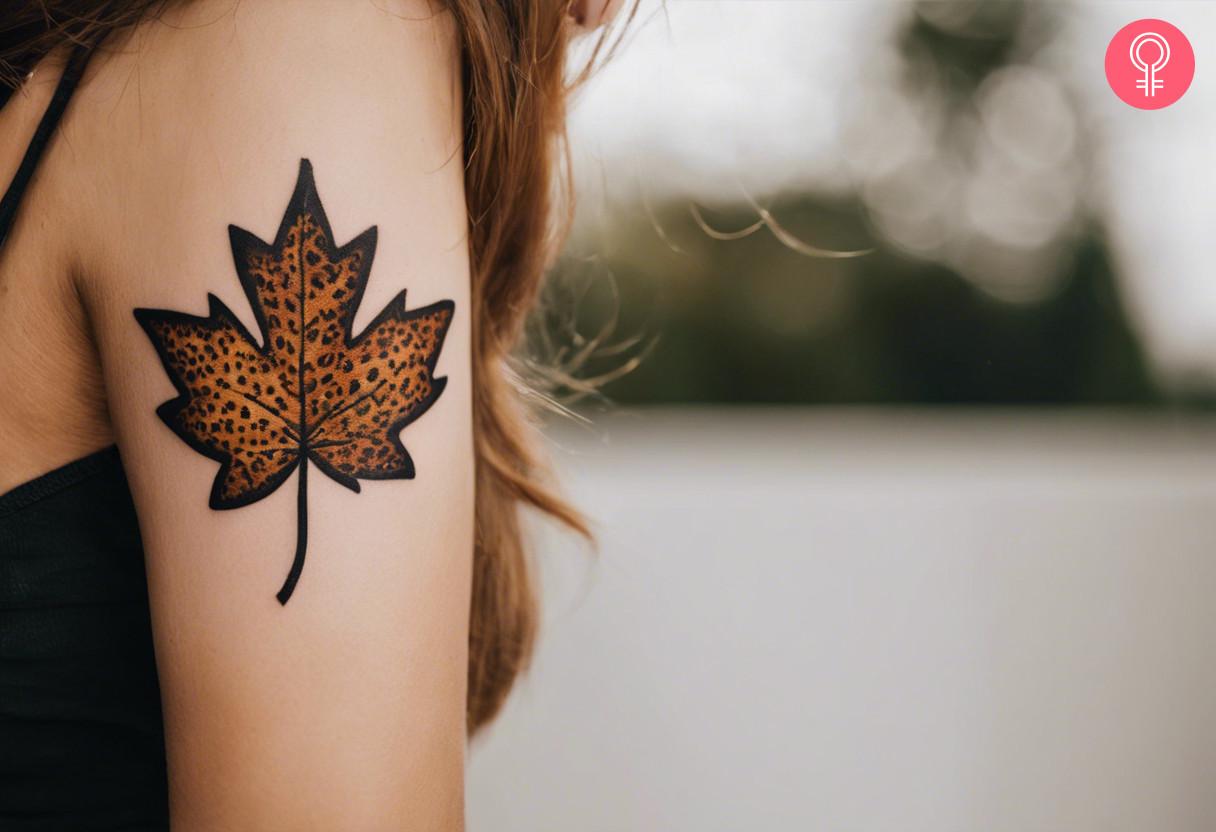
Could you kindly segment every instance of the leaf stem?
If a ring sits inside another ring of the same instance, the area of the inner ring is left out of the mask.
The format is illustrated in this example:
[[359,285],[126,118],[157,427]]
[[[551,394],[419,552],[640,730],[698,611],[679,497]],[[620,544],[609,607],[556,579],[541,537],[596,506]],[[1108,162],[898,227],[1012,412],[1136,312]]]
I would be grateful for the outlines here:
[[307,544],[307,477],[308,459],[307,454],[302,454],[298,470],[297,534],[297,543],[294,557],[290,570],[282,587],[276,596],[281,605],[285,605],[290,598],[301,575],[304,563]]

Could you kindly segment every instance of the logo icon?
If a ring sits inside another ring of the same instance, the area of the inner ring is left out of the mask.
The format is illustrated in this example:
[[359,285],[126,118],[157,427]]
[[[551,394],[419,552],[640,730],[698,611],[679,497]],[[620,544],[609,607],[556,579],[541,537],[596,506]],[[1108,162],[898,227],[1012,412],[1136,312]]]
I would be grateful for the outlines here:
[[[1145,96],[1153,97],[1156,95],[1156,91],[1164,86],[1164,81],[1157,77],[1157,73],[1168,64],[1170,56],[1168,41],[1160,35],[1154,32],[1146,32],[1137,36],[1132,42],[1130,50],[1130,57],[1133,65],[1144,73],[1144,77],[1136,82],[1138,88],[1144,91]],[[1152,63],[1142,57],[1141,51],[1146,44],[1156,47],[1156,56]]]
[[1124,26],[1112,39],[1106,52],[1105,69],[1109,84],[1119,98],[1133,107],[1151,110],[1167,107],[1179,99],[1189,87],[1194,75],[1195,61],[1192,47],[1183,33],[1170,23],[1157,19],[1142,19]]

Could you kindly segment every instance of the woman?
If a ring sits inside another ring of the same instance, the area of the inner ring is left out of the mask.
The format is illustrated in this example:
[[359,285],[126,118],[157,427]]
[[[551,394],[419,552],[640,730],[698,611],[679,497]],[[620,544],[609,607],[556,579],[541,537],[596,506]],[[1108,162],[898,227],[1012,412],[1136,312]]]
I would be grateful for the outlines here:
[[563,65],[568,38],[606,22],[615,5],[605,0],[449,0],[440,7],[421,0],[194,0],[190,2],[60,0],[4,11],[3,64],[20,86],[0,113],[0,168],[12,181],[0,219],[0,621],[0,828],[114,828],[356,830],[461,828],[465,737],[493,718],[530,651],[535,618],[516,509],[530,504],[581,529],[579,518],[543,487],[505,364],[554,243],[550,179],[564,118]]

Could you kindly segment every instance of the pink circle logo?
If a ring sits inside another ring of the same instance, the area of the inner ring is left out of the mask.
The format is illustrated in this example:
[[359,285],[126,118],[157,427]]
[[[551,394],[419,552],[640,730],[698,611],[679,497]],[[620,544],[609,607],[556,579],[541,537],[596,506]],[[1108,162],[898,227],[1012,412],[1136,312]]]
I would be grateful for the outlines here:
[[1168,22],[1157,19],[1141,19],[1124,26],[1109,43],[1105,58],[1105,73],[1111,88],[1120,99],[1134,107],[1150,110],[1161,109],[1174,103],[1187,91],[1193,78],[1195,67],[1194,52],[1188,40],[1180,30]]

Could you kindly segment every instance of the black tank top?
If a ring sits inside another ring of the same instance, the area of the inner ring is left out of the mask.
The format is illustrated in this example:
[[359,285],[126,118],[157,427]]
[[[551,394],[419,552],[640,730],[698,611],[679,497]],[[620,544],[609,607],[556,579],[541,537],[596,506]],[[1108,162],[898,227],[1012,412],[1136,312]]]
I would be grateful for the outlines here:
[[[166,770],[159,690],[153,652],[142,547],[133,503],[117,449],[110,447],[57,469],[0,495],[0,832],[114,830],[166,830],[168,826]],[[0,206],[0,246],[10,232],[20,200],[87,64],[88,50],[74,51],[16,175]]]

